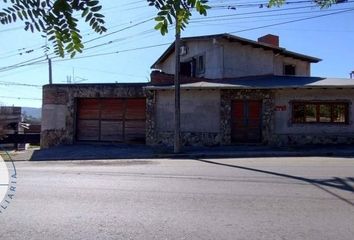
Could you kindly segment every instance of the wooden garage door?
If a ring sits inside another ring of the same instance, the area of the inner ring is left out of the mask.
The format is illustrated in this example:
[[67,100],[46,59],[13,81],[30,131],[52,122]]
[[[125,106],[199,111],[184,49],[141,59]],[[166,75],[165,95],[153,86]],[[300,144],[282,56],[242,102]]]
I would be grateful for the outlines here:
[[256,100],[236,100],[232,102],[232,117],[231,115],[232,123],[231,131],[232,133],[232,141],[236,143],[256,143],[261,141],[261,123],[262,101]]
[[124,99],[113,98],[101,99],[89,99],[83,98],[77,100],[77,128],[76,137],[78,141],[93,141],[126,142],[145,142],[145,116],[146,102],[144,98]]

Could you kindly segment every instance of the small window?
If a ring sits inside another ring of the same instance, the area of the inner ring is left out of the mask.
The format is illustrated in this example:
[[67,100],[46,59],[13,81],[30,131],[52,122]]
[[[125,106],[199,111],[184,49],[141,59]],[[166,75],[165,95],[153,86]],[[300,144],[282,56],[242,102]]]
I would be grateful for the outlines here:
[[180,65],[180,74],[184,76],[193,76],[193,62],[191,61],[187,61],[189,62],[181,62]]
[[319,117],[320,122],[331,122],[331,105],[327,104],[320,104],[319,107]]
[[315,104],[306,104],[305,107],[305,122],[316,122],[317,120],[317,114],[318,114],[316,110],[317,110]]
[[204,55],[201,55],[197,57],[197,73],[200,74],[205,72],[205,59]]
[[284,75],[296,75],[296,66],[291,64],[285,64],[284,67]]
[[339,123],[348,124],[348,112],[349,104],[344,102],[294,102],[292,112],[292,122],[295,123]]

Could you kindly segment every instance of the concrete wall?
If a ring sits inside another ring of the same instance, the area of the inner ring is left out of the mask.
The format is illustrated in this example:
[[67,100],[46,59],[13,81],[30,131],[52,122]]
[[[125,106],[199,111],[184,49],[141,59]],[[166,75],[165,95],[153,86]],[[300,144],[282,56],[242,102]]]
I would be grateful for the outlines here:
[[[221,124],[220,103],[220,90],[181,90],[181,141],[184,146],[202,146],[200,145],[211,146],[219,145],[221,142],[220,128]],[[145,93],[147,97],[147,110],[146,121],[147,125],[146,132],[146,144],[152,146],[160,145],[173,146],[174,132],[174,91],[159,91],[147,90]]]
[[147,84],[56,84],[52,85],[47,85],[43,86],[42,120],[41,141],[41,147],[46,148],[57,145],[64,144],[73,144],[75,140],[76,104],[76,98],[127,98],[144,97],[143,87]]
[[[205,73],[198,76],[213,79],[230,78],[259,75],[273,74],[276,75],[283,75],[283,68],[284,64],[291,64],[296,65],[296,75],[303,76],[310,76],[310,63],[300,60],[280,55],[276,55],[270,50],[265,50],[261,48],[255,48],[248,45],[243,45],[237,42],[229,42],[226,40],[219,40],[207,39],[205,40],[191,41],[184,43],[188,48],[188,54],[181,57],[181,62],[190,60],[193,57],[203,54],[205,55]],[[157,66],[163,73],[174,74],[175,70],[174,52],[161,65]]]
[[274,74],[277,75],[283,75],[283,69],[284,65],[288,64],[295,65],[296,67],[296,75],[299,76],[310,76],[311,74],[311,64],[308,62],[288,57],[285,57],[281,55],[279,55],[274,57]]
[[224,72],[223,77],[227,78],[249,76],[254,75],[258,75],[273,74],[274,71],[273,66],[273,55],[274,55],[272,51],[266,51],[260,48],[254,48],[250,46],[246,45],[242,45],[236,42],[237,43],[225,43],[224,50]]
[[[182,130],[181,137],[183,145],[204,146],[231,145],[231,104],[233,100],[251,99],[256,100],[262,100],[263,104],[262,129],[263,143],[267,144],[268,140],[272,133],[273,113],[274,105],[272,91],[266,90],[205,90],[196,90],[182,91],[181,110],[182,114],[181,119]],[[173,136],[174,110],[173,91],[160,91],[147,91],[147,128],[146,141],[147,145],[162,145],[173,146]]]
[[[213,44],[213,40],[209,39],[208,40],[189,42],[185,43],[188,49],[188,54],[181,56],[181,62],[189,61],[194,57],[201,55],[205,55],[205,73],[198,75],[198,77],[213,78],[222,78],[223,66],[222,58],[223,52],[223,45]],[[162,71],[168,74],[175,74],[175,55],[173,52],[165,61],[161,66],[158,66]]]
[[[354,89],[299,89],[277,90],[230,90],[224,89],[222,90],[198,90],[182,91],[182,141],[184,145],[208,145],[212,146],[219,145],[227,145],[234,144],[231,139],[231,106],[232,100],[240,100],[245,99],[262,100],[263,104],[262,117],[262,144],[269,145],[287,146],[296,145],[319,144],[354,144],[354,106],[352,103],[354,100]],[[173,145],[173,118],[174,114],[173,91],[150,91],[148,102],[148,114],[147,119],[150,124],[147,131],[147,145]],[[292,118],[292,109],[291,102],[296,100],[301,101],[307,100],[328,101],[345,101],[350,103],[349,116],[349,124],[293,124],[291,120]]]
[[[196,90],[189,90],[191,91],[181,90],[181,130],[188,132],[214,132],[216,133],[220,131],[220,92],[216,90],[206,90],[202,91]],[[174,91],[157,91],[156,113],[157,131],[174,131]]]
[[[277,90],[275,96],[275,107],[285,108],[285,111],[275,111],[274,131],[273,136],[270,142],[273,145],[279,145],[283,146],[296,145],[319,144],[354,144],[354,108],[353,104],[354,98],[354,89],[295,89],[291,90]],[[294,101],[296,100],[345,101],[349,102],[349,124],[332,124],[328,123],[312,124],[295,124],[291,122],[292,107],[290,101]]]

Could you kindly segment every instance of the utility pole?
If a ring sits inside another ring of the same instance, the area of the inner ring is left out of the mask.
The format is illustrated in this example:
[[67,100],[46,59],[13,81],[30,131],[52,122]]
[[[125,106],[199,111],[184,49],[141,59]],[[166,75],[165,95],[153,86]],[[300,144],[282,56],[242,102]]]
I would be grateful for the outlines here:
[[47,57],[48,61],[49,73],[49,84],[52,84],[52,64],[51,59]]
[[178,19],[176,16],[176,25],[175,29],[176,33],[175,38],[175,73],[174,77],[175,93],[175,116],[174,147],[174,153],[180,153],[181,151],[181,143],[180,139],[181,135],[180,126],[180,79],[179,75],[180,71],[180,32]]

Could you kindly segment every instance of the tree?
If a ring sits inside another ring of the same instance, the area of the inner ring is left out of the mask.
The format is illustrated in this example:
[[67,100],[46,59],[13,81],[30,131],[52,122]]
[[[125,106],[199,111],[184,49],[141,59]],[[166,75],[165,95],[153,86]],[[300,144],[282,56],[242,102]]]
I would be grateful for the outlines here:
[[83,48],[84,48],[80,31],[77,26],[78,20],[74,15],[74,13],[79,13],[95,32],[101,34],[106,31],[104,24],[104,15],[99,13],[102,7],[99,3],[99,0],[14,0],[2,0],[6,5],[0,12],[0,23],[4,25],[6,24],[10,24],[19,20],[24,22],[24,29],[32,32],[37,31],[43,33],[53,45],[54,47],[54,52],[59,56],[64,57],[65,52],[70,54],[72,58],[77,52],[82,52]]
[[[63,58],[66,52],[72,57],[78,52],[82,52],[84,48],[83,42],[77,24],[79,19],[73,15],[78,13],[89,25],[93,30],[99,34],[106,32],[104,15],[99,12],[102,8],[99,0],[1,0],[5,6],[0,11],[0,24],[6,25],[19,21],[24,22],[24,29],[27,31],[36,31],[40,32],[53,44],[55,53]],[[148,4],[155,7],[158,11],[156,18],[157,23],[155,27],[163,35],[168,32],[168,26],[172,24],[176,19],[178,33],[187,26],[193,8],[201,15],[206,15],[209,8],[208,4],[208,0],[147,0]],[[319,7],[328,7],[334,4],[348,1],[346,0],[313,0]],[[280,6],[286,2],[286,0],[269,0],[269,6]]]

